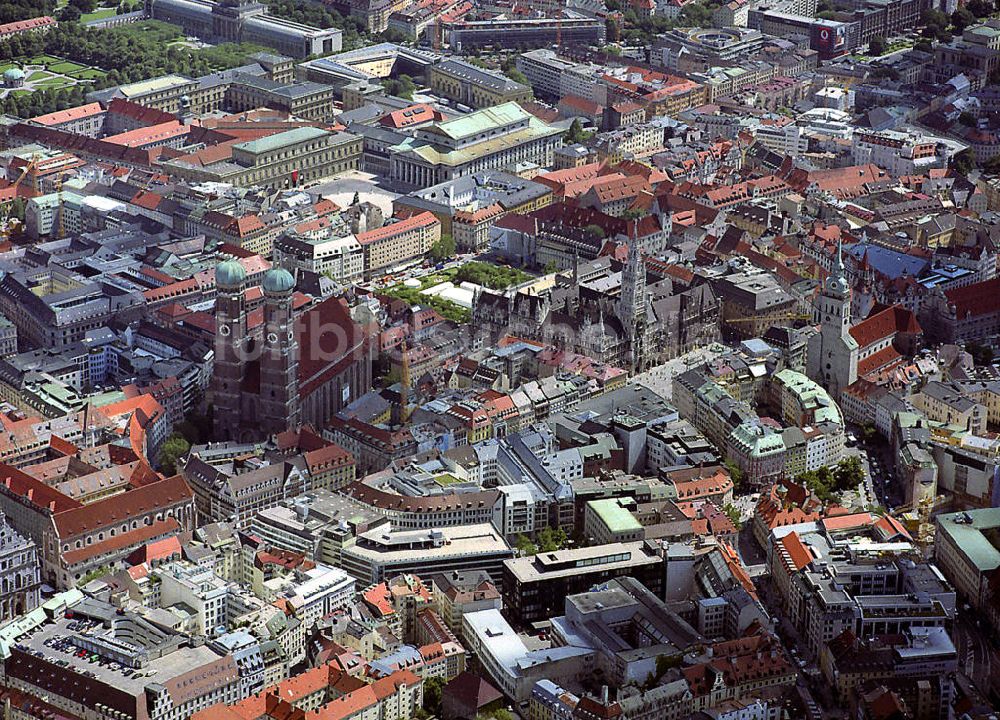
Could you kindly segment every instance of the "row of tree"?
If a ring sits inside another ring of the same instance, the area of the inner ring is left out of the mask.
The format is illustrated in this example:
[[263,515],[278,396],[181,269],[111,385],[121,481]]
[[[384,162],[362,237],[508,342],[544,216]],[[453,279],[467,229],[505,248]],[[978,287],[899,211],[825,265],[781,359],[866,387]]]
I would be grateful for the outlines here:
[[37,89],[29,93],[11,93],[0,102],[3,113],[25,118],[77,106],[84,102],[86,92],[177,72],[192,76],[204,75],[214,71],[245,64],[250,54],[265,49],[258,46],[227,44],[201,49],[167,44],[184,36],[179,28],[168,24],[151,21],[146,23],[106,29],[93,29],[74,23],[62,25],[47,33],[15,36],[0,43],[0,57],[27,58],[42,55],[61,57],[79,64],[99,67],[107,72],[104,76],[69,87]]
[[832,469],[825,466],[817,470],[803,473],[796,477],[796,482],[803,484],[816,494],[819,499],[825,502],[831,502],[836,500],[838,494],[844,491],[857,489],[864,481],[864,469],[860,459],[856,456],[852,456],[843,460]]
[[655,35],[667,32],[675,27],[708,27],[712,25],[714,11],[723,4],[723,0],[697,0],[685,4],[677,18],[672,19],[659,15],[644,17],[640,16],[625,3],[618,0],[607,0],[605,4],[609,10],[621,10],[625,28],[619,33],[619,29],[614,22],[609,20],[608,35],[609,40],[622,40],[633,43],[649,42]]
[[534,542],[525,535],[519,535],[515,542],[515,547],[522,556],[534,555],[540,552],[554,552],[566,546],[569,538],[563,529],[546,526],[539,531]]
[[4,24],[46,15],[51,15],[54,11],[56,5],[55,0],[5,0],[0,6],[0,24]]
[[138,81],[166,74],[177,73],[195,77],[247,63],[247,55],[266,49],[255,45],[224,44],[208,48],[194,49],[169,42],[183,38],[182,29],[156,20],[106,29],[89,28],[78,23],[64,24],[44,34],[32,33],[12,37],[0,43],[0,58],[28,58],[39,55],[50,55],[64,58],[80,64],[97,67],[107,71],[107,76],[94,81],[95,89]]
[[54,89],[48,88],[40,89],[21,95],[9,94],[0,101],[0,110],[5,114],[22,118],[28,118],[81,105],[85,102],[85,91],[90,90],[92,86],[88,85],[75,85],[70,87]]
[[465,264],[458,270],[453,279],[454,283],[469,282],[486,287],[499,290],[505,289],[513,285],[526,281],[530,276],[515,268],[503,267],[481,262],[470,262]]
[[342,40],[345,51],[361,46],[368,34],[366,24],[358,18],[344,15],[327,5],[305,0],[265,0],[271,15],[296,22],[324,29],[334,27],[343,30]]

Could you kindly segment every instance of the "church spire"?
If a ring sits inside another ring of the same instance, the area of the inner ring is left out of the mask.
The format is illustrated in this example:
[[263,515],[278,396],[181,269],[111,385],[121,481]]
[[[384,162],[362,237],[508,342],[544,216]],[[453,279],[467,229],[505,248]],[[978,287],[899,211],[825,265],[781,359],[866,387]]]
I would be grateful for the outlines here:
[[632,232],[627,241],[628,249],[627,263],[622,273],[618,312],[631,347],[630,354],[633,371],[638,367],[643,353],[641,347],[642,343],[641,330],[646,308],[646,276],[642,253],[637,236],[637,221],[632,222]]
[[400,427],[405,423],[408,418],[409,394],[411,379],[409,356],[409,343],[404,339],[401,348],[401,361],[400,384],[398,404],[392,407],[391,411],[392,419],[392,423],[394,427]]
[[843,262],[842,241],[838,240],[836,260],[825,284],[825,294],[840,299],[849,297],[850,289],[847,280],[845,267]]

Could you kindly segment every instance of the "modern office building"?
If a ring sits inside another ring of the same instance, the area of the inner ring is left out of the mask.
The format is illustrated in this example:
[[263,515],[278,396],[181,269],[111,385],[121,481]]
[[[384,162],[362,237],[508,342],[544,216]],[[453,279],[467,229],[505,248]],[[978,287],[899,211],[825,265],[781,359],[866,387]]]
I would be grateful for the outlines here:
[[431,212],[421,212],[404,219],[399,219],[383,226],[358,234],[356,238],[362,249],[364,261],[364,273],[367,278],[424,256],[441,236],[441,224]]
[[1000,612],[996,600],[995,584],[992,580],[1000,567],[1000,549],[998,549],[997,534],[1000,530],[1000,508],[994,507],[939,515],[935,518],[936,530],[934,556],[936,564],[954,586],[959,595],[990,622],[994,628],[1000,628]]
[[505,50],[525,50],[553,46],[559,40],[567,46],[604,45],[606,37],[606,22],[601,18],[591,17],[572,10],[563,10],[561,18],[507,18],[456,22],[446,29],[446,35],[453,50],[458,53],[468,53],[487,48],[501,48]]
[[324,274],[345,285],[349,285],[361,281],[364,269],[364,250],[356,237],[352,235],[337,237],[329,236],[319,237],[298,233],[290,232],[280,236],[274,241],[273,254],[275,263],[292,271],[296,270]]
[[391,521],[380,513],[344,495],[320,489],[283,500],[280,504],[260,511],[252,519],[251,532],[273,547],[303,554],[310,559],[337,567],[341,566],[341,550],[353,543],[355,536],[377,528],[388,530]]
[[495,582],[499,580],[504,562],[513,557],[513,552],[498,531],[489,523],[428,530],[404,530],[398,531],[378,529],[359,535],[354,545],[342,549],[343,567],[361,583],[376,583],[403,573],[427,575],[455,571],[486,571]]
[[504,563],[502,587],[506,610],[513,619],[526,624],[555,616],[562,611],[564,600],[568,595],[584,592],[600,582],[624,576],[634,577],[656,595],[662,596],[665,576],[663,558],[659,556],[652,543],[638,542],[616,543],[552,552],[543,552],[536,555],[511,559]]

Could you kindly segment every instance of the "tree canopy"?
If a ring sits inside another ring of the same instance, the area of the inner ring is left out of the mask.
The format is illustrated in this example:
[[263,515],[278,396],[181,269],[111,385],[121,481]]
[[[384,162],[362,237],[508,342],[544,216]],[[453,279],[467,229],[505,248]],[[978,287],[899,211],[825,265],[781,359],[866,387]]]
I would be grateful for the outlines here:
[[145,21],[111,28],[92,28],[76,23],[63,24],[45,33],[30,33],[14,36],[0,42],[0,57],[17,58],[51,55],[107,71],[105,76],[94,80],[93,88],[98,89],[174,73],[195,77],[248,63],[248,55],[267,49],[256,45],[221,44],[213,47],[197,49],[169,43],[184,37],[180,27],[157,21]]
[[436,676],[429,676],[424,679],[423,686],[423,707],[427,712],[436,717],[441,715],[443,691],[446,682],[444,678]]
[[429,250],[429,256],[436,261],[448,260],[454,258],[456,251],[456,244],[453,238],[450,234],[442,234],[439,240],[434,243]]
[[401,74],[396,78],[388,77],[382,79],[381,83],[388,94],[408,100],[412,100],[416,89],[416,85],[412,78],[406,74]]
[[821,501],[830,502],[836,500],[838,493],[856,488],[864,481],[864,468],[858,456],[852,456],[843,460],[832,468],[825,466],[813,471],[808,471],[797,476],[796,481],[807,486]]
[[971,149],[966,148],[953,156],[950,163],[951,168],[964,175],[972,171],[975,166],[975,156]]
[[190,444],[183,436],[178,433],[174,433],[164,442],[160,449],[158,457],[158,463],[163,474],[168,475],[174,475],[177,471],[177,461],[186,455],[190,449]]
[[938,10],[932,9],[927,9],[922,12],[921,17],[921,23],[924,27],[922,32],[925,37],[934,38],[940,41],[947,41],[951,36],[949,28],[951,20],[947,14]]
[[583,126],[580,118],[574,118],[569,128],[564,135],[564,141],[568,144],[574,144],[581,143],[588,139],[591,134],[583,130]]
[[514,268],[506,268],[480,262],[469,262],[459,268],[454,277],[454,283],[469,282],[494,289],[501,290],[527,280],[530,276],[523,272]]
[[968,0],[965,4],[965,8],[977,18],[985,18],[997,12],[998,8],[996,3],[992,0]]
[[55,0],[5,0],[0,6],[0,24],[4,24],[46,15],[50,15],[54,12],[56,5]]
[[[269,14],[277,17],[323,29],[332,27],[339,28],[343,31],[342,41],[344,50],[350,50],[362,45],[368,29],[360,18],[344,16],[328,5],[304,0],[265,0]],[[390,42],[396,42],[398,38],[388,32],[382,36]]]

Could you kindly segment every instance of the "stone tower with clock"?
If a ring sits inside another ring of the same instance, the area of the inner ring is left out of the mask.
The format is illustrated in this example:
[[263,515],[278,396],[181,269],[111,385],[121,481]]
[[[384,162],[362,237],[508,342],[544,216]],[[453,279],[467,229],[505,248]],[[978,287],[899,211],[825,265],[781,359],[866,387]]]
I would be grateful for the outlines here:
[[851,320],[851,290],[846,278],[841,248],[838,244],[836,263],[816,301],[814,319],[819,326],[818,332],[809,339],[807,375],[823,386],[836,401],[840,403],[842,391],[856,381],[859,349],[857,342],[850,334]]
[[216,267],[217,296],[216,301],[216,324],[213,373],[211,383],[213,402],[213,430],[216,438],[225,437],[241,424],[241,398],[245,363],[251,352],[250,339],[247,335],[245,298],[246,272],[243,266],[235,260],[226,260]]
[[249,314],[246,304],[247,277],[243,266],[235,260],[226,260],[216,267],[216,325],[215,356],[212,380],[213,422],[214,438],[221,440],[245,440],[258,439],[301,425],[301,404],[299,388],[299,346],[293,311],[294,277],[284,268],[273,268],[264,275],[262,287],[264,297],[263,328],[253,334],[248,327]]
[[319,302],[295,292],[295,278],[285,268],[273,267],[261,277],[262,307],[248,305],[247,294],[251,283],[241,262],[229,259],[216,266],[216,305],[215,360],[209,395],[213,410],[213,439],[220,441],[254,442],[305,425],[322,429],[331,417],[370,389],[373,353],[378,346],[378,324],[356,322],[345,297],[331,296]]
[[264,299],[264,326],[263,345],[260,355],[260,423],[263,431],[268,434],[279,433],[290,427],[297,427],[300,423],[300,402],[298,382],[298,341],[295,332],[292,299],[295,282],[291,274],[283,268],[276,268],[266,272],[262,284]]

